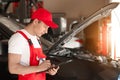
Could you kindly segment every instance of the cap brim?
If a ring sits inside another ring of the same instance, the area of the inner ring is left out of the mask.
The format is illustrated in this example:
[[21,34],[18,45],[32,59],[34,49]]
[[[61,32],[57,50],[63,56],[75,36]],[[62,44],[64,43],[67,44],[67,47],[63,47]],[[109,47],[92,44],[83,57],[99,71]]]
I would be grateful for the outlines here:
[[45,24],[52,28],[58,28],[58,25],[55,23],[51,21],[43,21]]

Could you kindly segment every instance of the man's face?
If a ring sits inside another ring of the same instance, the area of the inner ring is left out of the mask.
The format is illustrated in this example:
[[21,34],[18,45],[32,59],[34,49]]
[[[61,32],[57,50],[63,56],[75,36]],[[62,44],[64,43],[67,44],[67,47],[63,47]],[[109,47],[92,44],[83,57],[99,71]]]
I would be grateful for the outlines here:
[[37,36],[40,37],[44,34],[48,32],[49,25],[48,27],[44,22],[40,21],[38,21],[35,26],[34,31]]

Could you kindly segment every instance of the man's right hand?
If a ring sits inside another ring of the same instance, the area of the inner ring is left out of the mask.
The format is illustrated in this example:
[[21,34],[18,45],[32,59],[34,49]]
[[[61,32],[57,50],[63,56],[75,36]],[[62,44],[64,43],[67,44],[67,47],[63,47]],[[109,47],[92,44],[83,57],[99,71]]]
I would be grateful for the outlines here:
[[40,71],[39,72],[45,71],[49,69],[51,67],[51,63],[50,60],[44,60],[40,65],[39,63],[39,67],[38,65]]

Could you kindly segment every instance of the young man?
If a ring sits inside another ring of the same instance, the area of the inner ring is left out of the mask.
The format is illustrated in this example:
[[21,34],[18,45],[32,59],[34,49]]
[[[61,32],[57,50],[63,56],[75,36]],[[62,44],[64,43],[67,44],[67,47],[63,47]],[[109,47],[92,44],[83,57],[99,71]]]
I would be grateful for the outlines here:
[[38,39],[44,34],[47,33],[49,27],[53,28],[57,28],[58,26],[52,20],[52,16],[50,12],[43,8],[40,8],[33,13],[31,17],[31,23],[28,24],[25,28],[18,31],[13,35],[11,37],[8,43],[8,62],[9,72],[12,74],[18,74],[18,80],[45,80],[46,78],[46,73],[50,74],[51,75],[55,75],[57,72],[59,68],[60,67],[55,68],[51,68],[49,67],[53,66],[50,61],[51,60],[46,60],[46,55],[43,53],[42,48]]

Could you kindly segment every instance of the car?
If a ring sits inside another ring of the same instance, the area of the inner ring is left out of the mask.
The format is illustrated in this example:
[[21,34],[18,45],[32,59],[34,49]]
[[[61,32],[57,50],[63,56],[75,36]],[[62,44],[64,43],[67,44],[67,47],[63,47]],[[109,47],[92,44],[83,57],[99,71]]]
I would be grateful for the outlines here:
[[111,3],[106,6],[100,9],[86,19],[69,32],[64,35],[53,45],[52,46],[46,53],[48,54],[46,55],[50,55],[54,63],[55,60],[57,65],[58,63],[56,62],[64,62],[68,60],[72,60],[72,62],[65,64],[60,66],[60,71],[59,69],[58,73],[54,76],[51,77],[55,79],[53,80],[67,80],[65,79],[74,80],[107,80],[117,80],[119,76],[119,67],[115,67],[118,66],[119,66],[119,61],[115,61],[108,57],[99,55],[92,55],[94,54],[83,48],[75,49],[71,49],[62,47],[65,43],[69,41],[71,38],[84,29],[89,25],[97,20],[98,20],[106,16],[108,16],[111,11],[112,10],[119,4],[117,3]]
[[[99,55],[95,55],[83,47],[75,48],[63,47],[63,45],[73,38],[73,37],[91,24],[96,21],[106,16],[108,16],[111,11],[118,6],[119,3],[111,3],[103,7],[87,18],[73,29],[67,33],[64,34],[59,40],[54,43],[51,42],[46,39],[47,38],[41,37],[41,41],[43,46],[44,53],[48,56],[46,57],[51,60],[51,62],[57,66],[60,66],[60,69],[59,69],[57,74],[54,76],[47,75],[47,80],[117,80],[119,79],[120,71],[119,67],[120,67],[119,61],[112,60],[111,58],[104,56]],[[6,16],[0,15],[0,40],[1,38],[0,43],[0,76],[2,80],[17,80],[17,75],[11,74],[9,73],[8,68],[8,61],[7,57],[8,53],[7,54],[8,48],[8,43],[7,45],[8,40],[12,34],[14,34],[17,30],[22,29],[24,25],[18,22],[14,19],[9,16]]]

